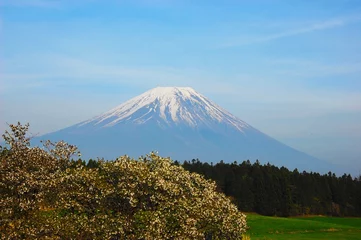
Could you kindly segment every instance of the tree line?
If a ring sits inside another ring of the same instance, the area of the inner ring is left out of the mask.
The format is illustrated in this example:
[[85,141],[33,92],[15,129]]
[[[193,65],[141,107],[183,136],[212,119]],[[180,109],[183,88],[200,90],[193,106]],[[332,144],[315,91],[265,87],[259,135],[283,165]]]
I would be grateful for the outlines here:
[[208,179],[215,180],[220,191],[232,198],[233,202],[238,206],[239,210],[247,212],[255,212],[263,215],[274,216],[322,215],[337,216],[361,216],[361,176],[357,178],[353,178],[349,175],[345,174],[339,177],[331,172],[322,175],[315,172],[300,172],[296,169],[292,171],[284,167],[279,167],[269,164],[261,165],[259,160],[252,164],[250,161],[244,161],[239,164],[236,162],[229,164],[222,161],[214,165],[194,159],[191,161],[184,161],[182,165],[186,170],[204,175]]

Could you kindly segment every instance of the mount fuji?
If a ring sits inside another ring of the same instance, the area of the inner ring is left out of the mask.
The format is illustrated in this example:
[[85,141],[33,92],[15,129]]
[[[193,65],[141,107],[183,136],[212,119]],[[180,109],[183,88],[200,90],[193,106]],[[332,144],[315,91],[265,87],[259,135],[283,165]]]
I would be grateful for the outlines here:
[[168,156],[175,160],[184,161],[198,158],[202,161],[215,162],[222,160],[229,162],[248,160],[254,161],[258,159],[263,164],[269,162],[277,166],[284,166],[292,169],[326,172],[333,167],[329,164],[290,147],[264,134],[227,111],[190,87],[156,87],[100,115],[67,128],[38,137],[39,139],[57,141],[62,140],[78,146],[85,159],[100,157],[107,159],[113,159],[126,154],[133,157],[138,157],[157,150],[161,156]]

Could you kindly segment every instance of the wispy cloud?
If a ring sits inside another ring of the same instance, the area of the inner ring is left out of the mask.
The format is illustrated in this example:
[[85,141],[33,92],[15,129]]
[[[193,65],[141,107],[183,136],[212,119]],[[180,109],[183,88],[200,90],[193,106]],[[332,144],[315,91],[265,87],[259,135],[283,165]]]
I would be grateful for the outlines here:
[[361,21],[361,15],[354,15],[356,16],[343,17],[331,19],[325,21],[319,22],[314,23],[300,28],[296,28],[267,35],[255,37],[242,37],[235,40],[229,41],[222,45],[222,47],[233,47],[245,45],[258,43],[267,42],[283,38],[295,36],[314,32],[319,31],[335,28],[345,26],[352,23]]
[[[184,85],[196,85],[201,86],[210,81],[215,82],[217,81],[214,76],[206,74],[200,70],[188,68],[177,68],[166,66],[127,66],[123,65],[98,63],[79,58],[57,55],[44,55],[32,56],[24,58],[20,57],[5,61],[3,64],[6,68],[6,72],[0,73],[0,81],[1,85],[0,92],[12,91],[19,89],[43,87],[45,85],[51,86],[76,84],[81,85],[98,84],[125,85],[151,88],[157,85],[161,86]],[[37,65],[42,62],[40,70]]]
[[[241,102],[249,102],[265,104],[282,104],[286,98],[288,104],[302,105],[309,109],[314,106],[316,114],[320,108],[327,110],[335,109],[357,111],[361,111],[361,97],[359,93],[344,92],[336,89],[332,90],[310,89],[308,87],[291,80],[295,76],[305,77],[302,72],[308,76],[317,76],[341,74],[352,72],[358,72],[361,66],[359,62],[348,65],[329,65],[312,61],[303,61],[299,59],[270,60],[271,68],[279,69],[265,74],[248,74],[240,75],[234,74],[218,76],[202,69],[180,68],[165,66],[129,66],[109,64],[94,62],[83,59],[60,55],[33,56],[21,57],[3,62],[8,71],[0,74],[1,85],[0,92],[4,93],[17,91],[21,89],[25,90],[58,86],[85,85],[103,86],[107,85],[116,86],[131,86],[145,89],[157,86],[190,86],[198,89],[201,93],[208,94],[221,98],[225,96],[233,96]],[[27,65],[25,69],[17,66]],[[286,65],[286,69],[278,67]],[[24,64],[25,60],[29,65]],[[290,65],[299,67],[289,67]]]

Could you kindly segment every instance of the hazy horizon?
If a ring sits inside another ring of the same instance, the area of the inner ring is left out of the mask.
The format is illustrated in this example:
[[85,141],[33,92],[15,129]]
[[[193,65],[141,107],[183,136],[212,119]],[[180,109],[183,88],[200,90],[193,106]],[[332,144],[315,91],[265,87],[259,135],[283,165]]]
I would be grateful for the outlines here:
[[36,0],[3,0],[0,4],[0,101],[0,131],[4,132],[7,127],[6,123],[30,122],[31,132],[43,134],[75,124],[100,114],[152,88],[159,86],[184,86],[191,87],[255,128],[296,149],[332,163],[346,164],[361,169],[361,43],[361,2],[352,0],[324,1],[226,1],[221,4],[216,1],[144,1],[100,1]]

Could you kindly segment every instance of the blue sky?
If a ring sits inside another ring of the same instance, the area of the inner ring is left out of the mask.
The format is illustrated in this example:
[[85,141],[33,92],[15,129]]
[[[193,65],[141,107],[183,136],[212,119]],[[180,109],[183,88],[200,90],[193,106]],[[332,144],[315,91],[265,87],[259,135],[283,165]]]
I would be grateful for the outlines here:
[[358,0],[328,0],[292,1],[286,0],[188,1],[145,0],[141,1],[103,0],[0,0],[0,132],[4,131],[8,122],[30,122],[32,132],[40,134],[60,129],[104,112],[128,99],[156,86],[190,86],[250,124],[267,134],[293,147],[328,161],[352,165],[361,170],[361,4]]

